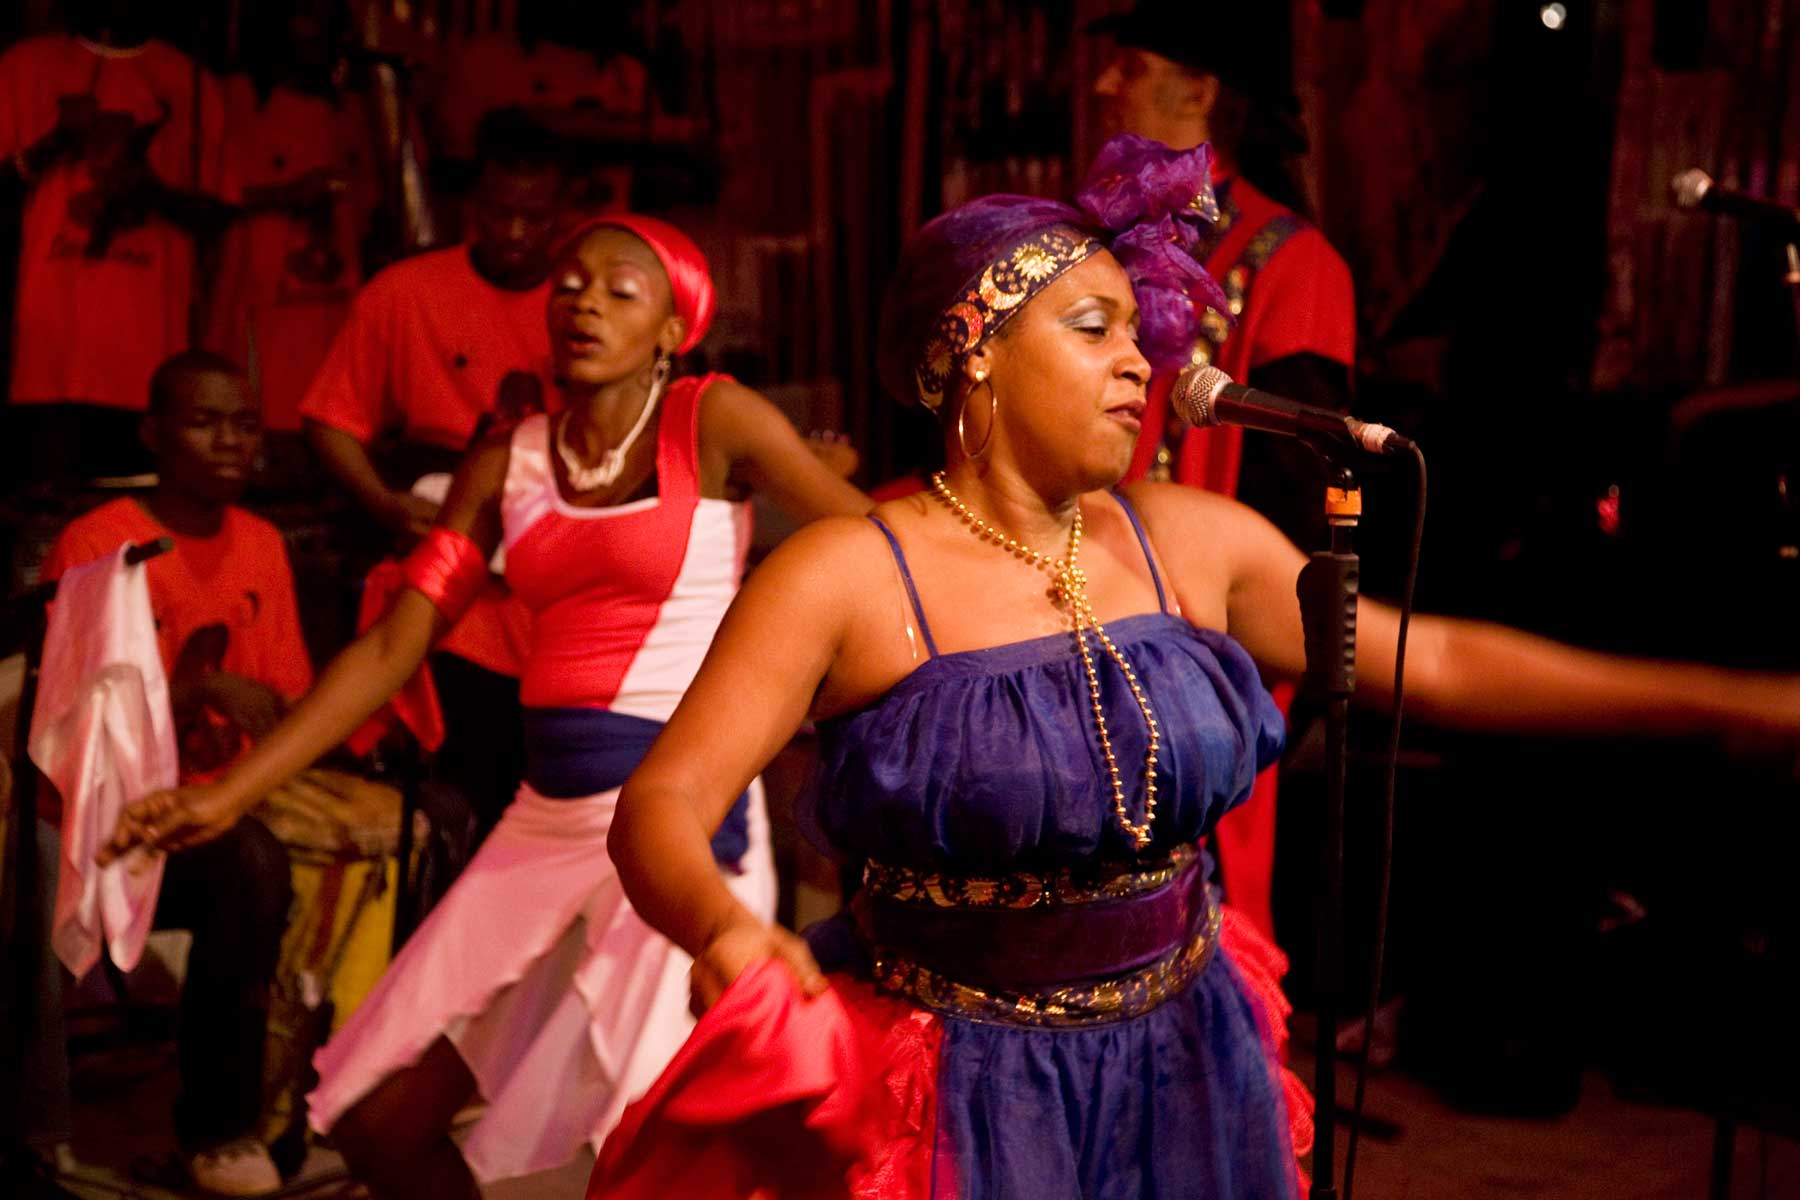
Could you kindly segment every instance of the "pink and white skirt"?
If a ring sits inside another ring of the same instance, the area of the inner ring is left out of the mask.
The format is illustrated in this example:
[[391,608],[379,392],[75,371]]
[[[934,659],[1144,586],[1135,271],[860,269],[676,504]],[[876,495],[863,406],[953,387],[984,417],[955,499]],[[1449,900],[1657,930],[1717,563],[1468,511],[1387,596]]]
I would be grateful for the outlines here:
[[[688,1009],[689,956],[644,923],[631,908],[605,845],[619,788],[580,799],[547,799],[526,785],[469,864],[349,1021],[314,1057],[321,1082],[309,1097],[310,1124],[321,1134],[390,1075],[415,1063],[439,1035],[449,1038],[471,1070],[486,1108],[462,1148],[477,1178],[488,1181],[549,1169],[567,1161],[585,1141],[597,1150],[629,1102],[648,1090],[695,1025]],[[750,788],[749,850],[735,873],[723,872],[728,887],[753,913],[773,919],[776,884],[761,780]]]

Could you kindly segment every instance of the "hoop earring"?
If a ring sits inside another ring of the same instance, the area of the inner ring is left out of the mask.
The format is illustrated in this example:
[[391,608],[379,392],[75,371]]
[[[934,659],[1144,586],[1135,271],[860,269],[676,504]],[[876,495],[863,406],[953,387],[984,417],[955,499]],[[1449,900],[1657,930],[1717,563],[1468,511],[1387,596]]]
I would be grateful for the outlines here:
[[673,370],[673,360],[672,356],[658,348],[653,367],[652,387],[653,391],[658,390],[665,385]]
[[975,386],[987,385],[990,397],[990,409],[989,428],[980,445],[972,452],[966,444],[965,421],[971,398],[975,389],[971,388],[959,409],[957,424],[958,443],[966,458],[973,460],[983,456],[990,446],[997,418],[997,395],[986,375],[982,375],[976,382]]

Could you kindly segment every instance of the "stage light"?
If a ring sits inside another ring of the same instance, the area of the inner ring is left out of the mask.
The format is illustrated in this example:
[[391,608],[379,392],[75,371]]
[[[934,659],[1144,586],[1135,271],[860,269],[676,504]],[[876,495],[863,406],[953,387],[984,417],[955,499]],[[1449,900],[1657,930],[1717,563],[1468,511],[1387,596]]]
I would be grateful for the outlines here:
[[1546,28],[1552,31],[1560,31],[1565,27],[1568,17],[1568,11],[1563,3],[1549,3],[1540,7],[1540,20]]

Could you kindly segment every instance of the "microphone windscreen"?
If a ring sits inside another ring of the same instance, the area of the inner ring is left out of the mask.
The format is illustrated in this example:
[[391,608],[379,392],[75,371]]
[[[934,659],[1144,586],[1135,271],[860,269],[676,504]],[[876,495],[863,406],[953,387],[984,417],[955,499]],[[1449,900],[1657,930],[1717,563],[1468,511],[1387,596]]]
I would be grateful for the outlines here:
[[1703,169],[1691,168],[1674,176],[1669,185],[1674,202],[1678,207],[1689,209],[1699,207],[1714,184],[1713,179]]
[[1199,427],[1215,425],[1220,423],[1214,409],[1214,401],[1221,389],[1232,382],[1229,376],[1219,368],[1209,365],[1194,365],[1181,370],[1172,388],[1170,403],[1180,417],[1189,424]]

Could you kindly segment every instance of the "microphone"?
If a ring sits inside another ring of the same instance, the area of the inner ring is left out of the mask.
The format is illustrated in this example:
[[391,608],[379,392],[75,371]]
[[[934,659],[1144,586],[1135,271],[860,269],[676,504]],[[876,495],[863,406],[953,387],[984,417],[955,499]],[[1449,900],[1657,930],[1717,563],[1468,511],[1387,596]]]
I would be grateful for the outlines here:
[[1216,366],[1196,365],[1184,369],[1178,376],[1171,391],[1171,403],[1177,413],[1190,424],[1201,427],[1229,424],[1302,439],[1322,450],[1331,445],[1350,445],[1371,453],[1396,453],[1411,449],[1413,442],[1386,426],[1364,422],[1345,414],[1300,403],[1237,383]]
[[1778,202],[1720,186],[1702,169],[1692,168],[1673,176],[1669,185],[1675,206],[1685,209],[1697,209],[1747,220],[1800,228],[1800,209]]

